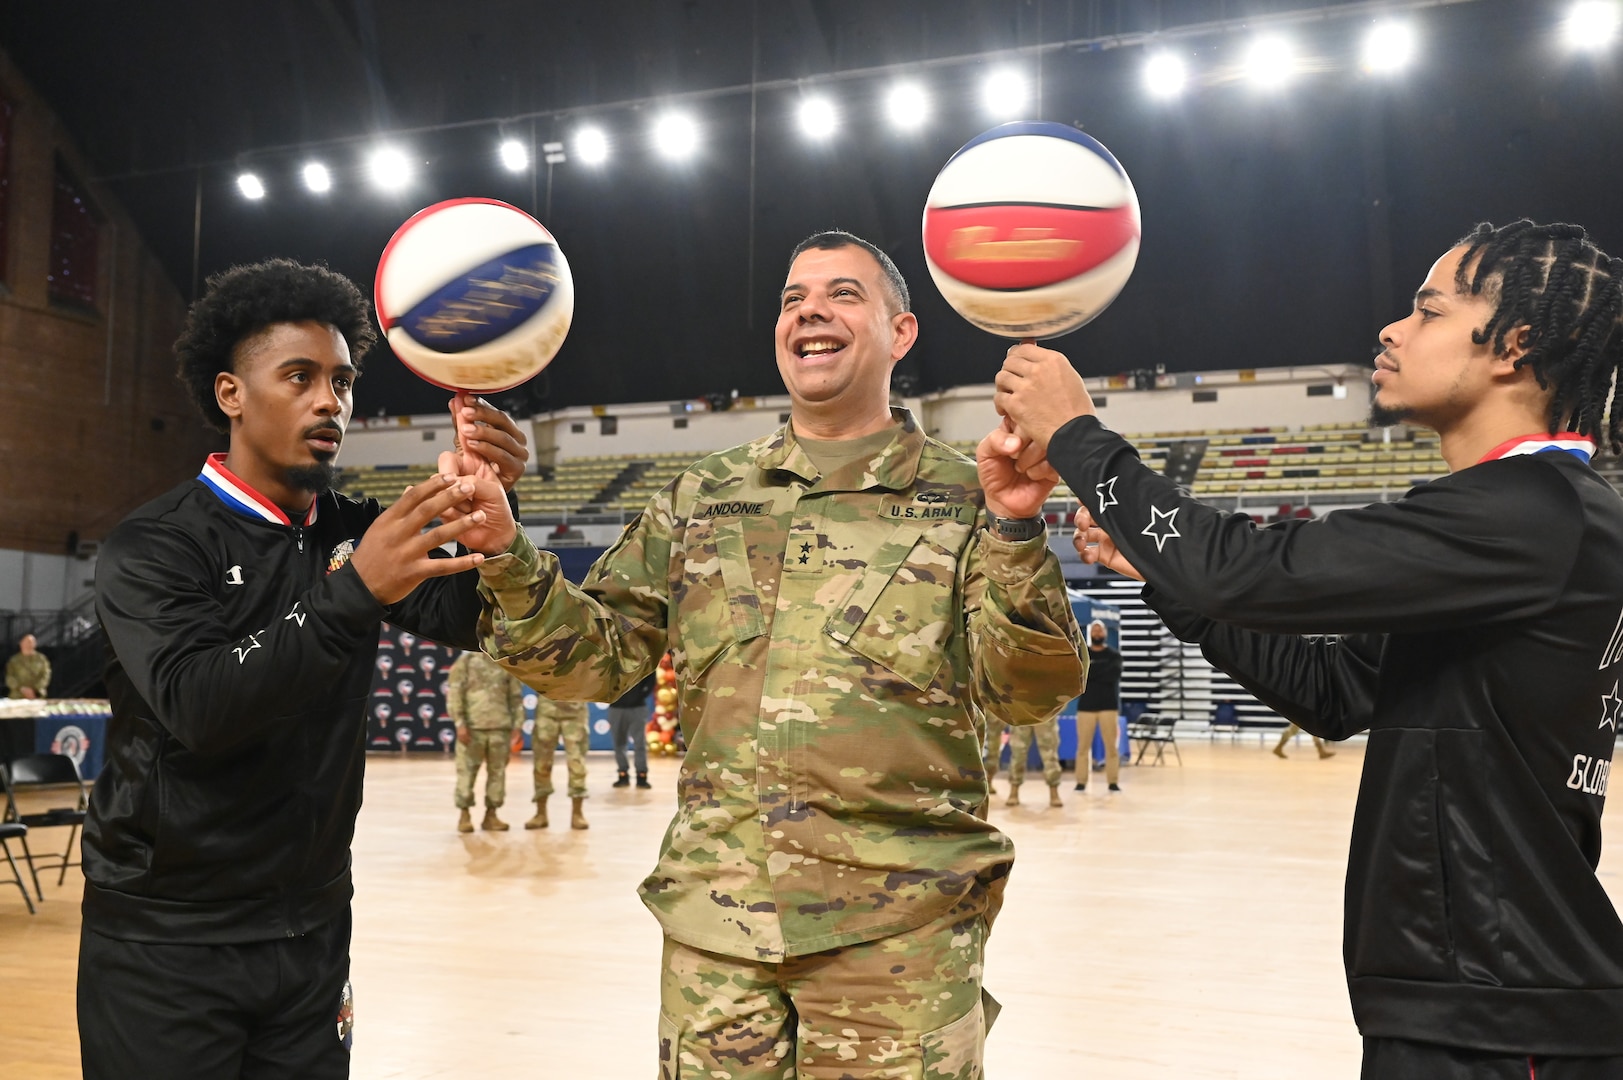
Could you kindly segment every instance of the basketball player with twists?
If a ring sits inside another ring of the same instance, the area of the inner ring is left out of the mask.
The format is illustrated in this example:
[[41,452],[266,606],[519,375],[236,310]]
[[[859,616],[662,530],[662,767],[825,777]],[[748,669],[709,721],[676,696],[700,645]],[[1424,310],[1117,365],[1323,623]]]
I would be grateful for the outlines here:
[[1101,424],[1081,379],[1060,354],[1032,346],[1012,348],[997,379],[997,406],[1082,498],[1076,541],[1085,558],[1146,581],[1144,599],[1182,637],[1288,719],[1331,740],[1370,730],[1346,879],[1344,952],[1353,1011],[1364,1040],[1364,1077],[1382,1080],[1599,1080],[1623,1076],[1623,924],[1596,875],[1604,795],[1623,705],[1623,501],[1589,465],[1598,441],[1619,453],[1623,424],[1616,381],[1623,364],[1623,259],[1608,258],[1577,226],[1519,223],[1477,227],[1432,266],[1408,315],[1384,328],[1374,374],[1374,423],[1412,422],[1438,431],[1449,475],[1413,489],[1399,501],[1259,529],[1245,516],[1207,508],[1143,465],[1130,445]]
[[511,552],[483,564],[483,647],[541,693],[562,699],[614,700],[648,676],[669,647],[676,664],[686,745],[675,817],[641,895],[665,931],[658,1049],[661,1077],[758,1078],[904,1075],[963,1080],[979,1077],[986,1016],[980,987],[985,943],[1014,855],[1008,839],[974,813],[988,796],[980,749],[984,712],[1017,724],[1044,723],[1081,690],[1085,650],[1039,512],[1055,481],[1019,473],[1009,457],[994,453],[976,464],[926,436],[909,412],[889,407],[890,372],[918,335],[904,280],[880,249],[845,232],[807,239],[792,254],[775,331],[776,361],[791,400],[790,423],[751,443],[702,458],[657,494],[577,588],[520,534]]
[[[461,649],[477,648],[477,564],[509,547],[516,529],[505,502],[429,529],[482,482],[499,492],[515,483],[529,455],[512,420],[480,400],[457,398],[464,459],[442,454],[439,475],[406,491],[390,509],[331,492],[362,357],[374,339],[367,304],[350,281],[326,269],[278,259],[221,273],[191,310],[176,348],[180,374],[209,423],[229,436],[229,452],[210,456],[201,473],[132,513],[109,535],[97,567],[97,609],[109,649],[106,677],[111,704],[106,765],[93,790],[83,842],[85,886],[78,980],[78,1018],[85,1078],[348,1077],[350,846],[361,796],[365,704],[382,620]],[[461,537],[475,550],[445,558],[438,546]]]

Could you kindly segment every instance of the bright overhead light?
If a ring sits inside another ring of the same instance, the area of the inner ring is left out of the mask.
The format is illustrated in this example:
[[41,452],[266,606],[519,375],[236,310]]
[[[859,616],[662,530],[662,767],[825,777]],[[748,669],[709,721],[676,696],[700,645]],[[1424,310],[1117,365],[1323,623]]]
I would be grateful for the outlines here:
[[1175,97],[1183,91],[1188,79],[1187,66],[1181,58],[1171,53],[1158,53],[1150,56],[1144,65],[1143,74],[1146,90],[1153,98],[1164,99]]
[[1276,88],[1285,84],[1296,72],[1297,65],[1294,49],[1288,41],[1278,36],[1265,36],[1255,40],[1247,52],[1245,66],[1246,75],[1255,85],[1266,88]]
[[653,131],[654,145],[661,155],[671,160],[683,160],[693,155],[698,148],[699,136],[698,126],[689,116],[679,113],[666,113],[656,120]]
[[318,162],[309,162],[303,168],[301,174],[302,180],[309,191],[316,193],[324,193],[330,190],[332,185],[331,175],[326,166]]
[[588,126],[578,130],[574,137],[574,151],[581,162],[590,165],[599,165],[606,161],[609,155],[609,142],[605,133],[600,127]]
[[405,154],[399,149],[392,147],[380,147],[372,152],[367,163],[368,172],[374,184],[380,189],[386,191],[399,191],[408,185],[411,179],[411,165]]
[[798,107],[798,121],[804,135],[814,139],[825,139],[832,135],[838,126],[838,113],[830,99],[819,97],[811,97],[803,100]]
[[986,111],[996,118],[1010,119],[1020,114],[1027,106],[1029,90],[1025,77],[1016,70],[1001,70],[989,74],[983,85],[982,98]]
[[928,96],[922,87],[915,83],[905,82],[894,85],[886,94],[885,107],[888,118],[895,127],[904,130],[918,130],[929,118],[930,104]]
[[1563,25],[1562,35],[1567,45],[1573,49],[1592,51],[1604,48],[1615,40],[1623,21],[1620,5],[1614,0],[1581,0],[1571,6]]
[[1412,27],[1406,23],[1392,22],[1381,22],[1372,27],[1366,34],[1362,48],[1362,68],[1367,72],[1377,74],[1394,74],[1408,67],[1417,52],[1416,36]]
[[266,195],[266,189],[258,176],[250,172],[244,172],[239,175],[236,182],[240,193],[249,200],[260,200]]
[[530,156],[527,148],[519,139],[509,138],[502,141],[499,148],[499,154],[501,162],[508,171],[516,173],[525,171],[530,166]]

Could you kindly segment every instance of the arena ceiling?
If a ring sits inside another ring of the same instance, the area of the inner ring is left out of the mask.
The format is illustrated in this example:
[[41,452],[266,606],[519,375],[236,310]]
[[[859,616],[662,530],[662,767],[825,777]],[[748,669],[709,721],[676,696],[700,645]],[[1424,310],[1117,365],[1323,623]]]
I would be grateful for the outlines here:
[[[1507,0],[1309,5],[1222,0],[693,0],[583,4],[514,0],[301,0],[256,4],[83,0],[0,4],[0,43],[59,113],[100,179],[126,206],[180,290],[226,266],[276,255],[329,262],[369,290],[378,254],[394,228],[421,205],[464,194],[500,197],[535,211],[557,235],[574,268],[578,313],[563,353],[520,405],[537,408],[780,390],[769,343],[785,256],[796,239],[827,226],[850,228],[890,250],[913,286],[923,334],[899,370],[921,389],[990,381],[1005,345],[960,321],[937,296],[923,265],[918,222],[931,179],[953,150],[988,125],[978,86],[991,69],[1012,64],[1041,90],[1023,115],[1078,124],[1109,146],[1131,173],[1143,208],[1144,242],[1135,277],[1106,316],[1060,343],[1086,373],[1330,364],[1368,360],[1380,325],[1401,312],[1432,259],[1478,219],[1578,220],[1610,251],[1622,252],[1623,46],[1579,55],[1559,45],[1561,4]],[[498,137],[566,144],[588,118],[610,133],[612,157],[596,169],[575,160],[514,175],[496,162]],[[376,354],[358,392],[361,413],[437,410],[444,395]],[[1381,15],[1402,16],[1419,31],[1419,58],[1406,72],[1379,80],[1358,70],[1360,36]],[[1284,89],[1260,93],[1238,76],[1245,49],[1260,29],[1293,39],[1304,68]],[[677,101],[703,125],[700,153],[682,167],[655,160],[644,143],[651,118]],[[899,134],[879,114],[884,88],[905,74],[929,88],[935,111],[921,132]],[[384,134],[408,150],[418,174],[407,190],[387,196],[368,188],[359,162]],[[1149,47],[1173,50],[1190,64],[1191,84],[1171,102],[1148,97],[1140,74]],[[794,124],[794,106],[810,92],[826,92],[842,110],[842,129],[824,144],[809,144]],[[314,156],[333,168],[334,190],[317,198],[299,187],[298,168]],[[235,188],[243,168],[264,177],[267,197],[250,203]]]

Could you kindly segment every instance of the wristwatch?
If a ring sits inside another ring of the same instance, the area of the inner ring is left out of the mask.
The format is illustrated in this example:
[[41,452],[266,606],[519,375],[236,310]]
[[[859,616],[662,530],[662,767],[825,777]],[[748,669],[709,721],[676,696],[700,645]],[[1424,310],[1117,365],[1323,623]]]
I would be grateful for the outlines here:
[[1013,518],[996,516],[991,510],[986,510],[986,527],[995,537],[1008,542],[1016,542],[1028,540],[1041,535],[1046,527],[1043,517]]

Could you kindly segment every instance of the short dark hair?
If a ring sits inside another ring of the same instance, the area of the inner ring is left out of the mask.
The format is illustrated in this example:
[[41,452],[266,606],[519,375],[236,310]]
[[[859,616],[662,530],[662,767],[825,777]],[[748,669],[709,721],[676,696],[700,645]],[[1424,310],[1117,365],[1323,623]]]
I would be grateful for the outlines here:
[[348,343],[352,363],[359,370],[363,356],[376,340],[367,301],[350,279],[320,264],[307,265],[283,258],[233,267],[208,279],[205,294],[192,305],[175,347],[178,374],[208,424],[227,434],[231,425],[215,399],[215,380],[219,373],[234,370],[234,351],[243,340],[276,323],[312,321],[335,327]]
[[875,245],[851,233],[841,230],[827,230],[815,234],[800,242],[790,254],[789,269],[800,255],[809,249],[834,250],[852,246],[859,247],[875,258],[884,273],[889,293],[898,313],[911,311],[910,294],[905,280],[891,258]]
[[1552,435],[1560,426],[1595,439],[1614,453],[1623,452],[1623,261],[1600,251],[1581,226],[1562,223],[1540,225],[1523,218],[1501,227],[1480,223],[1454,246],[1465,249],[1454,279],[1460,293],[1484,296],[1495,305],[1492,317],[1472,337],[1478,345],[1491,343],[1497,355],[1506,352],[1506,336],[1523,324],[1529,327],[1526,353],[1516,367],[1531,366],[1541,388],[1554,389],[1546,426]]

